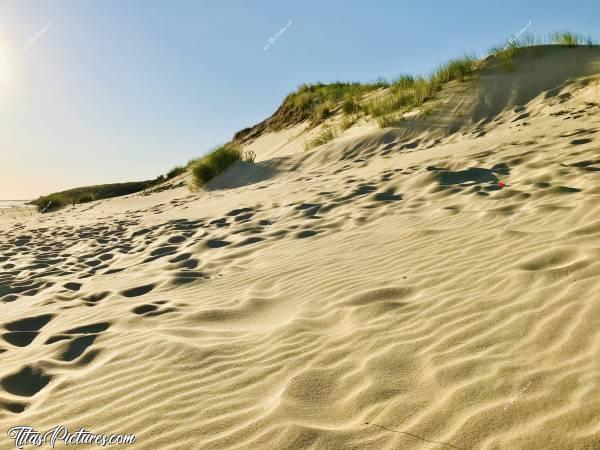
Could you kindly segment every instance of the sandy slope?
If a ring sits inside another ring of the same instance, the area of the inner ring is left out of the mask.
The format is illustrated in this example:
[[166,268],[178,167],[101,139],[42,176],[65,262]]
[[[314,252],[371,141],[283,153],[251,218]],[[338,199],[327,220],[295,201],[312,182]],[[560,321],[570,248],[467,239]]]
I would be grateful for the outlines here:
[[[597,81],[558,82],[551,76],[539,85],[541,74],[521,65],[519,73],[490,75],[475,89],[457,88],[438,117],[419,128],[379,131],[368,125],[355,127],[333,142],[308,153],[292,151],[301,135],[265,136],[252,144],[261,161],[253,166],[241,164],[213,182],[208,192],[191,193],[186,187],[85,205],[38,217],[0,217],[0,323],[3,329],[0,351],[0,448],[13,448],[5,433],[11,426],[28,424],[41,432],[59,425],[107,433],[135,433],[138,448],[225,448],[600,449],[600,89]],[[525,96],[489,95],[494,79],[529,90]],[[548,73],[558,57],[584,58],[563,50],[533,65]],[[596,54],[585,58],[586,70],[563,76],[585,75]],[[287,157],[272,159],[274,144]]]

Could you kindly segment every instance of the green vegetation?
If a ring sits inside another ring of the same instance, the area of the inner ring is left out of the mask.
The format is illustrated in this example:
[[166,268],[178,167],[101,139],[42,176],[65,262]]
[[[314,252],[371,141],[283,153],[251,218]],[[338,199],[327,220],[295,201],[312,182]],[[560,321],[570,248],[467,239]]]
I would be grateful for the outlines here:
[[374,118],[379,128],[386,128],[397,127],[402,123],[404,119],[402,114],[394,113],[390,113]]
[[513,64],[513,59],[516,52],[519,47],[515,41],[510,41],[506,46],[502,47],[495,47],[490,50],[491,55],[496,58],[500,62],[502,66],[505,71],[512,71],[514,67]]
[[344,97],[342,104],[342,110],[346,116],[351,115],[358,113],[360,110],[360,97],[354,94],[348,93]]
[[[486,63],[478,61],[476,56],[472,54],[466,54],[461,57],[453,59],[437,68],[432,74],[427,77],[403,75],[389,85],[381,95],[375,95],[360,108],[375,120],[380,128],[393,127],[398,125],[403,119],[403,114],[417,107],[422,107],[418,117],[424,117],[430,114],[434,109],[434,105],[427,102],[449,82],[454,81],[463,82],[477,77],[479,71],[486,67]],[[498,60],[505,70],[510,71],[514,69],[514,58],[519,51],[528,48],[534,48],[541,45],[562,45],[573,47],[584,45],[593,46],[595,42],[589,37],[585,37],[580,34],[565,31],[551,34],[546,38],[537,38],[530,34],[524,34],[516,38],[509,39],[505,44],[490,49],[490,55]],[[351,107],[344,104],[344,112],[348,113]]]
[[197,185],[201,186],[207,183],[213,178],[223,172],[237,161],[254,162],[255,156],[254,152],[243,152],[240,145],[235,142],[230,142],[217,148],[207,155],[197,160],[190,163],[193,177]]
[[234,140],[240,142],[248,138],[256,136],[263,132],[276,131],[307,121],[311,127],[316,127],[330,117],[343,100],[343,111],[352,111],[357,110],[360,99],[366,94],[389,85],[385,80],[381,79],[371,83],[360,83],[336,82],[329,84],[318,83],[314,84],[303,84],[294,92],[287,95],[282,104],[270,118],[252,127],[245,128],[234,135]]
[[551,42],[556,45],[565,45],[570,47],[574,47],[580,45],[584,45],[585,39],[581,34],[574,33],[567,31],[563,31],[561,32],[555,32],[550,35]]
[[586,37],[581,34],[566,31],[552,33],[546,37],[537,37],[531,34],[525,34],[516,38],[511,38],[502,45],[496,46],[490,49],[489,55],[498,59],[505,70],[510,71],[514,70],[514,58],[518,53],[524,49],[533,48],[545,45],[559,45],[571,47],[576,47],[584,45],[591,46],[595,46],[595,41],[590,37]]
[[167,180],[169,180],[178,176],[186,172],[189,165],[188,163],[188,166],[177,166],[173,168],[168,172],[166,176]]
[[420,111],[417,116],[419,118],[425,118],[429,116],[435,109],[438,105],[439,102],[428,102],[422,106]]
[[90,186],[77,188],[42,196],[31,203],[37,206],[40,212],[47,212],[56,210],[65,206],[70,205],[85,203],[92,201],[136,193],[160,183],[164,181],[164,177],[158,177],[158,179],[136,182],[109,184]]
[[344,115],[341,120],[339,126],[342,131],[347,129],[354,125],[358,120],[359,118],[359,114],[357,113],[354,113],[350,114],[344,114]]
[[514,68],[514,58],[521,49],[543,45],[544,45],[545,41],[544,39],[538,38],[531,34],[527,33],[515,38],[508,39],[504,44],[492,47],[489,52],[488,56],[492,56],[498,60],[505,71],[512,71]]
[[324,126],[321,132],[317,136],[305,143],[304,150],[306,151],[324,144],[334,139],[337,134],[335,129],[328,126]]
[[55,193],[47,196],[40,197],[32,202],[32,204],[36,205],[39,211],[43,213],[45,212],[52,211],[62,208],[70,203],[66,197],[59,193]]
[[466,54],[461,57],[453,59],[438,67],[429,77],[414,77],[410,75],[404,75],[395,80],[384,93],[371,100],[364,105],[365,112],[377,121],[378,125],[383,128],[396,125],[403,113],[422,105],[440,91],[445,84],[451,81],[457,81],[462,82],[473,77],[477,69],[477,58],[471,54]]

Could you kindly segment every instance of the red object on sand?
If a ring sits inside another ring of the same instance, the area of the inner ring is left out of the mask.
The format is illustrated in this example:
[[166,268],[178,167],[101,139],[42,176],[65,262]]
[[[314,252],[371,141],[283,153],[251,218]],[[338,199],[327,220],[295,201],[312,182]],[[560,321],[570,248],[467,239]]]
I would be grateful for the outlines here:
[[500,182],[497,184],[501,187],[504,187],[505,185],[505,183],[504,182]]

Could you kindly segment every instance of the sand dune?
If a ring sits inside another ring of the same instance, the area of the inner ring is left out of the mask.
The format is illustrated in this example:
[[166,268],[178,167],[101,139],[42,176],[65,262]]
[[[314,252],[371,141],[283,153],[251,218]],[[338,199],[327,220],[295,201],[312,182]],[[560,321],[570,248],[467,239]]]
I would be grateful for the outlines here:
[[[253,167],[241,163],[197,193],[181,187],[146,196],[138,195],[81,205],[31,219],[0,215],[0,359],[0,430],[26,424],[43,431],[59,425],[101,433],[134,433],[137,448],[231,448],[600,449],[600,102],[598,80],[587,78],[597,63],[597,52],[572,54],[581,69],[540,81],[541,72],[556,64],[556,55],[538,58],[536,65],[507,75],[491,74],[478,87],[468,86],[448,95],[446,106],[417,128],[409,121],[404,129],[376,130],[372,124],[360,123],[327,145],[302,153],[303,128],[261,137],[248,145],[259,155]],[[486,97],[500,76],[509,90]],[[0,448],[13,448],[13,442],[0,432]],[[525,95],[510,97],[516,86],[531,89]]]

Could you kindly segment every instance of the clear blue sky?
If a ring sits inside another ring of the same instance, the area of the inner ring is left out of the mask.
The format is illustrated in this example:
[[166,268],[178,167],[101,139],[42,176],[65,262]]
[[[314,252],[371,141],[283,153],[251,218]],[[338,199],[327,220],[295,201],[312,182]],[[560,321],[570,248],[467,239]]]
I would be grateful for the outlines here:
[[[277,108],[284,96],[302,82],[342,80],[368,81],[380,77],[394,77],[402,73],[427,73],[440,62],[469,50],[482,54],[492,45],[502,42],[532,21],[529,30],[536,35],[566,29],[600,37],[600,2],[595,0],[571,2],[557,1],[333,1],[329,2],[140,0],[0,0],[0,199],[25,198],[79,185],[152,178],[230,139],[235,131],[263,120]],[[266,51],[267,41],[292,20],[291,24]]]

